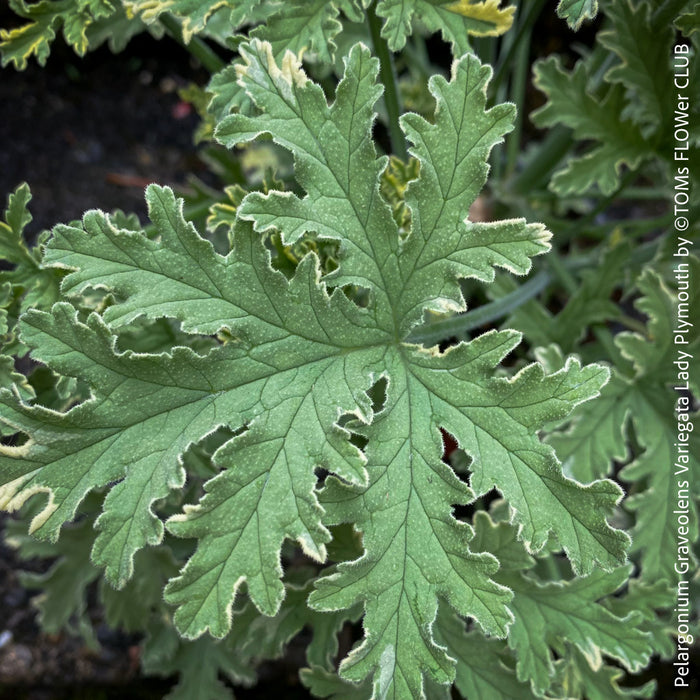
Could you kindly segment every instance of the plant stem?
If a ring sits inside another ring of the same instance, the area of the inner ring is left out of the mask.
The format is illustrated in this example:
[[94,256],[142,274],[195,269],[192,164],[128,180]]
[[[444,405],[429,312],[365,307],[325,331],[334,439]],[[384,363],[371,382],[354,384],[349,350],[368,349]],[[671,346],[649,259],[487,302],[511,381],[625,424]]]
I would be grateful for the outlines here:
[[[431,346],[451,337],[461,337],[464,333],[508,315],[544,291],[559,276],[552,270],[543,269],[507,295],[465,313],[438,320],[415,328],[408,336],[407,342]],[[568,288],[573,281],[574,288],[576,284],[571,272],[597,264],[598,256],[587,254],[561,262],[558,257],[553,267],[560,265],[559,272],[567,282],[563,285]],[[630,256],[629,261],[631,265],[648,263],[655,255],[655,244],[651,242],[636,247]],[[547,255],[548,260],[556,252],[551,250]],[[593,331],[601,331],[600,326]]]
[[549,180],[548,175],[568,151],[573,142],[571,129],[558,125],[549,131],[543,141],[539,144],[535,156],[530,159],[521,172],[514,177],[510,184],[510,190],[516,194],[527,194]]
[[213,50],[209,45],[200,38],[195,36],[189,42],[185,42],[183,36],[181,27],[178,21],[169,13],[164,13],[160,15],[159,20],[170,36],[183,46],[186,50],[202,64],[202,66],[212,74],[222,69],[227,65]]
[[380,62],[380,78],[384,87],[384,101],[388,118],[388,126],[392,153],[405,161],[407,160],[407,149],[404,135],[399,122],[399,118],[402,111],[398,90],[393,58],[386,41],[381,35],[381,25],[375,11],[375,2],[373,2],[367,10],[367,15],[374,51]]
[[429,346],[451,337],[458,337],[471,330],[509,314],[536,296],[548,286],[552,279],[552,275],[545,270],[540,272],[512,292],[501,298],[486,304],[466,313],[436,321],[432,323],[417,328],[408,335],[407,342]]
[[547,261],[551,269],[553,274],[570,296],[574,294],[578,288],[576,280],[569,270],[565,266],[560,258],[557,250],[553,246],[547,255]]
[[501,82],[504,80],[506,72],[512,65],[513,54],[519,45],[524,34],[528,33],[528,43],[532,28],[547,0],[533,0],[528,6],[527,13],[518,27],[515,37],[499,60],[494,72],[494,76],[489,87],[491,95],[495,95]]
[[519,42],[515,56],[515,63],[510,94],[510,99],[516,104],[517,112],[513,132],[507,137],[506,156],[506,176],[510,175],[515,169],[521,149],[522,139],[522,130],[524,119],[526,90],[529,70],[530,40],[531,34],[528,32],[523,34]]

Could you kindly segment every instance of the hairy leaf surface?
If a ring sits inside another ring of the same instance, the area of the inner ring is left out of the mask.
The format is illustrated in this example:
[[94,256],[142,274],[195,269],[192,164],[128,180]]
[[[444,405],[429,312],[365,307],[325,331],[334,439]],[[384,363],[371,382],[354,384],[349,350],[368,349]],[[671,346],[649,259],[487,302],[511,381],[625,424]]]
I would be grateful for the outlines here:
[[[266,133],[293,154],[300,193],[249,193],[238,207],[230,253],[220,256],[183,217],[182,206],[169,189],[151,186],[146,194],[154,230],[149,237],[98,211],[88,212],[80,225],[57,227],[47,247],[45,265],[66,272],[62,291],[74,300],[90,290],[107,288],[115,302],[101,314],[80,315],[69,302],[24,314],[20,328],[37,361],[91,386],[91,397],[63,413],[24,403],[7,389],[0,393],[2,420],[30,438],[18,447],[1,447],[2,504],[12,510],[37,493],[45,494],[31,528],[38,536],[55,540],[63,523],[73,519],[87,493],[99,487],[107,493],[91,558],[117,587],[130,580],[135,552],[164,538],[158,503],[184,485],[183,452],[220,428],[227,437],[211,458],[216,474],[205,483],[203,495],[165,523],[172,534],[199,542],[195,552],[165,590],[165,599],[176,607],[175,624],[186,638],[229,633],[236,591],[243,585],[260,613],[276,615],[285,596],[279,552],[285,538],[298,542],[309,557],[325,561],[331,526],[349,522],[362,533],[362,554],[330,568],[309,599],[319,611],[364,611],[365,639],[340,666],[344,678],[372,684],[379,697],[438,697],[455,677],[455,661],[436,638],[433,630],[440,599],[489,635],[504,637],[513,619],[511,589],[499,582],[497,557],[470,549],[473,529],[453,516],[453,508],[495,488],[508,500],[508,517],[524,551],[536,554],[554,537],[578,574],[589,575],[597,563],[609,571],[624,561],[628,538],[605,520],[622,495],[615,484],[600,480],[584,486],[564,476],[553,450],[536,434],[545,423],[564,419],[576,405],[596,395],[608,379],[607,369],[570,359],[554,374],[533,363],[512,376],[497,367],[520,341],[517,331],[493,331],[443,352],[412,345],[405,340],[427,311],[464,310],[458,278],[493,281],[495,265],[521,275],[530,269],[530,258],[547,250],[549,233],[520,219],[477,224],[468,220],[469,207],[486,181],[489,150],[512,128],[512,106],[485,108],[489,70],[470,54],[454,64],[450,80],[434,77],[429,84],[437,105],[433,124],[411,113],[400,121],[420,167],[405,191],[411,232],[401,231],[379,189],[388,158],[378,158],[371,138],[379,64],[361,44],[351,50],[332,105],[290,51],[278,65],[271,44],[255,40],[243,47],[238,81],[259,114],[228,116],[218,127],[217,136],[230,147]],[[222,344],[201,354],[183,345],[158,354],[119,349],[115,333],[139,321],[175,318],[187,334],[217,335]],[[286,244],[314,237],[338,242],[338,268],[322,278],[316,253],[305,255],[289,279],[273,268],[260,231],[277,231]],[[444,463],[440,428],[452,434],[471,459],[469,485]],[[367,392],[381,380],[386,390],[378,404]],[[351,300],[357,287],[370,293],[363,308]],[[329,474],[319,492],[315,469]],[[317,668],[326,662],[318,652],[309,660]],[[272,640],[287,633],[271,626]]]
[[595,18],[598,10],[598,4],[597,0],[560,0],[557,9],[557,15],[565,19],[570,27],[574,30],[577,31],[585,20]]

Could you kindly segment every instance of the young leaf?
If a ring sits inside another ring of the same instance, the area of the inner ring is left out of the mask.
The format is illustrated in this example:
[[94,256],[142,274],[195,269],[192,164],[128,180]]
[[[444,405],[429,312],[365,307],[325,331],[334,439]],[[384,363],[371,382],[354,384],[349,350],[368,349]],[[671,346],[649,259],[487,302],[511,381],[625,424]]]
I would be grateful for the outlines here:
[[557,9],[557,15],[566,20],[569,27],[575,31],[579,29],[584,20],[595,18],[598,10],[598,4],[597,0],[560,0]]

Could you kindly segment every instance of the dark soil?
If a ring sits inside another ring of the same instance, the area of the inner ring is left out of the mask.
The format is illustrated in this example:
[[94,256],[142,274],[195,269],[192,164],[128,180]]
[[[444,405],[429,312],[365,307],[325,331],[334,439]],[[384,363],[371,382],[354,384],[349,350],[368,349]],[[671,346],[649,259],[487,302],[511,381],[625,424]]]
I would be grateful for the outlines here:
[[191,137],[198,120],[190,106],[180,100],[176,90],[192,82],[203,84],[208,77],[206,73],[192,65],[188,54],[172,41],[140,37],[133,41],[124,53],[115,56],[103,48],[81,59],[57,41],[47,64],[43,69],[33,62],[21,74],[10,67],[0,70],[0,199],[4,203],[6,196],[24,181],[29,182],[34,198],[30,206],[34,219],[29,230],[34,233],[59,223],[80,218],[85,211],[92,208],[137,212],[142,220],[145,216],[143,189],[150,181],[162,184],[184,184],[188,173],[203,170]]

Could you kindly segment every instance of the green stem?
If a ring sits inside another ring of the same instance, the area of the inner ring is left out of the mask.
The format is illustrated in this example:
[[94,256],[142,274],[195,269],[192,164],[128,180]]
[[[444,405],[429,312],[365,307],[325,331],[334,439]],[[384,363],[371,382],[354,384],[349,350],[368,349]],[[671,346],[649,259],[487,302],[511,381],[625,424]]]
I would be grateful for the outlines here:
[[568,151],[573,142],[571,130],[563,126],[559,125],[549,131],[544,140],[540,143],[535,156],[530,159],[521,172],[512,179],[509,189],[516,194],[526,194],[548,182],[550,173]]
[[524,118],[526,90],[530,64],[529,60],[530,50],[530,41],[531,33],[524,34],[518,44],[516,55],[514,72],[512,82],[510,99],[516,104],[517,110],[513,132],[507,137],[506,158],[506,176],[510,175],[515,169],[518,157],[521,151],[522,130]]
[[584,216],[578,220],[569,228],[561,232],[559,238],[560,242],[571,239],[579,233],[596,219],[598,215],[607,209],[613,202],[619,198],[621,194],[637,176],[637,170],[632,170],[626,174],[618,188],[611,194],[598,201],[595,207]]
[[574,277],[564,264],[560,258],[557,250],[553,247],[547,255],[547,261],[555,277],[570,296],[574,294],[579,287]]
[[529,40],[530,30],[539,16],[547,0],[533,0],[528,6],[527,13],[519,25],[514,38],[500,58],[494,72],[494,76],[489,87],[491,95],[495,95],[501,83],[505,77],[506,71],[512,67],[513,55],[520,44],[521,39],[526,32]]
[[380,62],[380,79],[384,87],[384,101],[388,118],[388,126],[392,152],[402,160],[407,161],[407,151],[405,138],[400,126],[399,119],[402,111],[398,90],[393,58],[386,41],[381,35],[381,23],[375,12],[375,2],[367,9],[367,15],[374,51]]
[[416,328],[407,338],[407,342],[429,346],[434,345],[447,338],[463,336],[466,332],[498,319],[511,313],[535,297],[547,287],[553,278],[548,271],[542,271],[517,288],[512,292],[501,298],[488,303],[464,314],[442,319],[421,327]]
[[163,13],[159,18],[160,22],[170,35],[179,43],[194,57],[202,64],[202,66],[212,74],[224,68],[227,64],[213,51],[209,45],[200,38],[195,36],[189,42],[185,42],[183,37],[181,25],[173,16],[168,13]]
[[[550,270],[542,270],[507,295],[465,313],[435,321],[415,328],[408,337],[406,342],[431,346],[451,337],[459,338],[469,331],[499,319],[510,314],[534,298],[547,288],[556,277]],[[571,258],[562,264],[568,272],[588,267],[594,263],[595,257],[588,255]],[[552,255],[551,250],[547,257]]]

